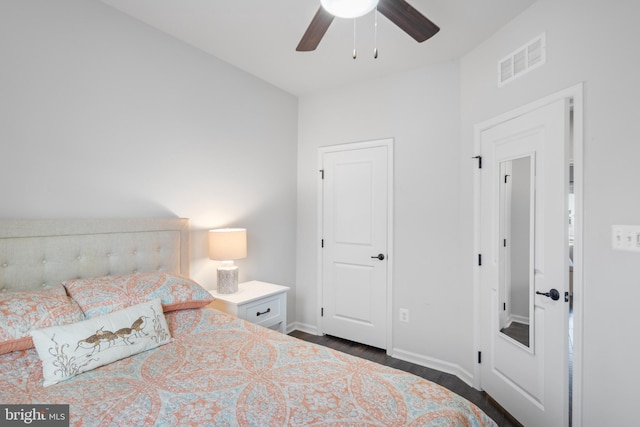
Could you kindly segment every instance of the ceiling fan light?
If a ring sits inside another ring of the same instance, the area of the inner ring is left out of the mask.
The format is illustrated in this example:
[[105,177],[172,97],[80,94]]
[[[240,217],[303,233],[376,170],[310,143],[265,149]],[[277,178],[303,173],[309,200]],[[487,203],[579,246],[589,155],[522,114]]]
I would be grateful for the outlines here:
[[379,0],[320,0],[322,6],[326,11],[339,18],[356,18],[364,15],[370,12],[377,6]]

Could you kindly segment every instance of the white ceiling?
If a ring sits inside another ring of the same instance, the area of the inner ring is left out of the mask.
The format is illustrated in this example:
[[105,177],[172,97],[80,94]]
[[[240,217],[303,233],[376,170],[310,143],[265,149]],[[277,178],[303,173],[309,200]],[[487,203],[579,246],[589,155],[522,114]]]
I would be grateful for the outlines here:
[[534,2],[533,0],[407,0],[410,4],[440,27],[440,32],[426,42],[418,43],[383,16],[378,16],[377,46],[379,53],[378,59],[373,59],[374,37],[374,12],[357,20],[356,43],[359,57],[355,60],[351,57],[354,42],[353,20],[335,18],[317,49],[312,52],[296,52],[295,48],[319,6],[319,0],[101,0],[107,4],[187,43],[197,47],[284,90],[296,95],[301,95],[362,80],[366,80],[401,71],[459,58],[491,35]]

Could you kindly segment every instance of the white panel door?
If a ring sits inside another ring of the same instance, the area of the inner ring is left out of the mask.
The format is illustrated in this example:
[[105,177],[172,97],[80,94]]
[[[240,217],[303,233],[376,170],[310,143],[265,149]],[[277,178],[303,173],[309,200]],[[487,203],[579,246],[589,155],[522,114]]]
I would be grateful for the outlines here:
[[[483,165],[480,175],[480,247],[483,264],[479,267],[481,308],[481,387],[494,399],[523,424],[529,427],[568,426],[568,304],[565,300],[565,294],[568,290],[568,264],[569,256],[567,232],[568,222],[568,144],[570,120],[568,99],[562,99],[483,131],[480,135]],[[504,239],[504,222],[500,222],[500,213],[504,208],[504,190],[502,186],[511,179],[509,173],[505,173],[505,162],[526,158],[531,166],[531,202],[532,210],[530,254],[530,304],[529,343],[524,345],[501,332],[500,314],[504,309],[501,286],[504,281],[505,264],[504,247],[516,243]],[[546,293],[555,288],[560,294],[558,301],[535,292]]]
[[389,147],[385,145],[353,149],[346,149],[348,145],[336,151],[322,153],[323,184],[322,195],[322,234],[323,238],[322,261],[322,308],[321,329],[323,333],[386,349],[388,241],[388,154]]

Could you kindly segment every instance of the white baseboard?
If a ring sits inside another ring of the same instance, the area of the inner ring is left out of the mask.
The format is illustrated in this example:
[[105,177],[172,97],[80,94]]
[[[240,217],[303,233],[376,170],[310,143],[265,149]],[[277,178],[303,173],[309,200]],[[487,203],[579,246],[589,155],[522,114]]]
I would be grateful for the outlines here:
[[319,335],[317,327],[312,325],[306,324],[299,322],[295,322],[293,323],[288,325],[287,328],[287,333],[289,333],[295,330],[299,330],[299,331],[314,335]]
[[514,315],[512,314],[511,318],[511,322],[515,322],[526,325],[529,325],[529,318],[525,316],[519,315]]
[[[473,375],[458,365],[433,358],[428,357],[400,349],[395,348],[389,356],[412,363],[446,373],[454,375],[473,388]],[[319,335],[317,327],[315,326],[298,322],[287,325],[287,333],[297,330],[314,335]]]
[[459,365],[437,359],[428,357],[400,349],[394,348],[391,356],[398,359],[443,372],[454,375],[471,387],[473,387],[473,375],[464,369]]

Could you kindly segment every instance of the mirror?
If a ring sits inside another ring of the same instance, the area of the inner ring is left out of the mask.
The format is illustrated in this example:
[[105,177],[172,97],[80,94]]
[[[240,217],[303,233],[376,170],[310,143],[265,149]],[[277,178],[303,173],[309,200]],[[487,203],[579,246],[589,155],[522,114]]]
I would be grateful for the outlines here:
[[500,332],[525,346],[530,348],[533,310],[532,304],[533,280],[534,200],[533,155],[529,155],[515,159],[500,162],[500,228],[501,232],[499,304],[499,324]]

